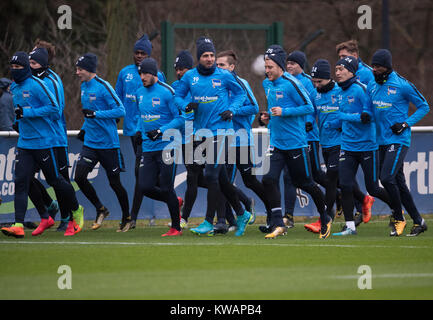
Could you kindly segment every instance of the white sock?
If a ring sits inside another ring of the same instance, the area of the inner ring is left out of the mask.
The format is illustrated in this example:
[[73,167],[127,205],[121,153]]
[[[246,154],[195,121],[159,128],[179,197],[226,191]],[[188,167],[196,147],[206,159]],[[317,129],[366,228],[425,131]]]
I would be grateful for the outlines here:
[[354,231],[356,230],[355,223],[354,221],[347,221],[346,224],[347,227]]

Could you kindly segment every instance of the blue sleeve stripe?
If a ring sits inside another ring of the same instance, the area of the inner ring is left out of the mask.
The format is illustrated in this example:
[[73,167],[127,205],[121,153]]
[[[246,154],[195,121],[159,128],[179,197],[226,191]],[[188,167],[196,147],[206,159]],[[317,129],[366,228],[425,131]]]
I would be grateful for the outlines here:
[[55,92],[57,103],[58,101],[59,107],[60,105],[60,100],[58,92],[58,88],[55,80],[53,79],[49,76],[46,77],[50,80],[51,80],[51,81],[53,84]]
[[46,94],[53,106],[57,105],[56,104],[52,99],[46,88],[42,82],[37,78],[33,76],[33,78],[42,88]]
[[304,95],[294,81],[284,75],[282,77],[287,80],[294,86],[296,90],[303,100],[304,102],[304,104],[308,104],[306,97]]
[[426,101],[425,99],[417,89],[412,83],[408,81],[408,82],[413,89],[417,94],[421,100],[425,102]]
[[115,101],[118,107],[119,105],[120,107],[120,103],[113,93],[110,89],[105,82],[97,77],[95,77],[95,80],[102,84],[105,88],[110,94]]
[[360,82],[358,80],[354,82],[354,83],[358,85],[363,89],[364,93],[366,92],[366,88],[365,85],[364,85]]

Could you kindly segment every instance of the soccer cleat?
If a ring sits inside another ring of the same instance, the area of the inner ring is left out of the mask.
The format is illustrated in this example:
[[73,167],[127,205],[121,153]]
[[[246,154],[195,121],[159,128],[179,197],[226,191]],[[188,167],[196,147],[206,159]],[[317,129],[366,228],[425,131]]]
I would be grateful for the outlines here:
[[97,210],[97,217],[91,228],[93,229],[91,230],[96,230],[100,228],[104,220],[109,214],[109,213],[108,209],[103,206],[101,209]]
[[403,221],[395,220],[391,231],[390,236],[400,236],[403,232],[406,226],[406,222],[405,220]]
[[325,239],[329,237],[331,229],[332,221],[332,219],[330,219],[330,221],[326,224],[321,224],[320,234],[319,235],[319,239]]
[[359,226],[363,221],[363,216],[360,212],[356,212],[354,216],[355,227]]
[[131,220],[130,227],[130,229],[135,229],[136,227],[136,220]]
[[190,229],[191,232],[198,235],[202,234],[206,234],[212,231],[213,231],[213,225],[206,220],[204,220],[200,225],[195,228]]
[[244,233],[247,226],[250,222],[252,220],[252,216],[248,211],[244,211],[244,214],[240,216],[237,217],[237,229],[235,233],[235,236],[242,236]]
[[185,219],[181,218],[180,221],[180,227],[183,229],[188,228],[188,223]]
[[69,218],[68,218],[65,220],[62,219],[59,225],[56,230],[57,231],[59,232],[64,231],[62,232],[66,231],[69,221]]
[[277,227],[270,233],[265,235],[265,239],[274,239],[279,236],[287,234],[287,228],[285,227]]
[[269,225],[261,225],[260,227],[259,225],[259,230],[263,233],[268,234],[266,233],[271,233],[272,231],[272,227]]
[[168,232],[162,235],[162,237],[171,236],[180,236],[182,235],[182,231],[177,230],[174,228],[170,228]]
[[427,226],[424,219],[422,219],[422,223],[420,224],[414,224],[412,228],[410,233],[405,236],[411,237],[416,236],[417,236],[423,232],[427,230]]
[[67,228],[64,234],[64,236],[72,236],[81,231],[81,230],[78,225],[75,221],[69,221]]
[[40,235],[47,229],[48,229],[54,225],[55,223],[51,216],[50,216],[46,219],[41,219],[41,221],[38,227],[32,232],[32,236],[36,236]]
[[81,232],[82,228],[83,230],[84,224],[84,209],[80,204],[78,208],[78,209],[74,211],[72,211],[73,219],[78,226],[79,226]]
[[334,233],[331,235],[336,236],[344,236],[353,235],[357,235],[357,231],[347,227],[347,225],[344,225],[342,231],[337,233]]
[[251,204],[250,212],[252,216],[248,224],[252,225],[252,223],[253,225],[256,219],[255,206],[255,202],[254,198],[250,198]]
[[309,224],[305,224],[304,227],[306,230],[315,233],[320,233],[321,226],[321,222],[320,217],[316,222]]
[[214,234],[225,234],[227,233],[229,228],[228,227],[225,223],[218,223],[214,226],[213,233]]
[[56,215],[59,210],[59,206],[57,201],[55,200],[53,200],[50,205],[47,209],[47,212],[52,219],[54,220]]
[[129,217],[125,218],[127,219],[122,219],[122,220],[119,224],[119,229],[115,231],[117,232],[127,232],[131,227],[131,218]]
[[289,228],[293,228],[294,226],[294,220],[293,215],[286,213],[284,217],[283,216],[283,221],[286,227]]
[[16,238],[23,238],[25,234],[23,224],[19,223],[16,223],[10,227],[7,227],[1,228],[1,231],[7,236],[12,236]]
[[362,206],[362,220],[364,223],[368,223],[370,221],[372,212],[371,213],[371,208],[375,200],[375,198],[369,195],[366,195],[364,198]]
[[228,228],[228,232],[232,232],[237,230],[237,226],[235,225],[230,225]]

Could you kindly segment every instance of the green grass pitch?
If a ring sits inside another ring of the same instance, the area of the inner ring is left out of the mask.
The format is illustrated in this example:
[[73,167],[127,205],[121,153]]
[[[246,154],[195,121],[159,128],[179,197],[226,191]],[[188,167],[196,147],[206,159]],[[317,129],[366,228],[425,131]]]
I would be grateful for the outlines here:
[[[186,229],[181,237],[160,237],[169,229],[164,225],[167,221],[159,220],[159,226],[148,227],[142,219],[136,229],[125,233],[116,233],[116,222],[107,221],[100,230],[90,230],[91,221],[86,221],[85,230],[72,237],[65,237],[53,228],[38,237],[33,237],[28,229],[24,239],[9,238],[0,233],[0,299],[132,299],[181,300],[234,299],[239,300],[340,299],[433,299],[433,231],[429,230],[417,237],[390,237],[385,217],[374,217],[370,222],[359,227],[357,236],[343,237],[330,236],[327,240],[318,240],[318,235],[307,232],[303,227],[304,221],[298,221],[288,234],[273,240],[266,240],[257,228],[264,217],[260,217],[254,225],[248,227],[244,236],[239,238],[232,233],[216,237],[196,236]],[[62,264],[71,267],[71,289],[59,289],[58,282],[62,274],[57,271]],[[357,271],[362,264],[371,268],[371,289],[359,289],[358,283],[363,275]],[[333,232],[340,230],[341,217],[333,226]],[[409,221],[404,234],[408,234],[413,223]],[[426,215],[426,223],[433,228],[433,221]],[[198,224],[202,219],[196,218],[192,221]]]

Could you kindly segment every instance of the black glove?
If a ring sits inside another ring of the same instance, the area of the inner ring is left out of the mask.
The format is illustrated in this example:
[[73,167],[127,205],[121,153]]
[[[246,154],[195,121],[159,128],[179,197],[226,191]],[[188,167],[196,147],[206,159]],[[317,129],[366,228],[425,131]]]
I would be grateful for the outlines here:
[[17,120],[22,119],[23,117],[23,108],[19,105],[17,105],[17,106],[14,111],[15,111],[16,119]]
[[160,137],[163,135],[160,129],[156,129],[148,132],[146,132],[146,134],[150,140],[155,141]]
[[12,125],[12,127],[15,131],[19,133],[19,127],[18,122],[14,122]]
[[361,122],[364,124],[366,124],[370,122],[371,120],[371,116],[366,112],[362,112],[361,115]]
[[401,122],[403,123],[395,123],[395,124],[391,126],[391,128],[394,134],[399,135],[407,128],[410,126],[405,122]]
[[342,128],[341,127],[336,129],[338,132],[342,132]]
[[96,112],[94,110],[86,109],[82,109],[82,113],[83,113],[85,118],[95,118],[96,116]]
[[222,119],[222,120],[227,121],[231,121],[233,116],[233,112],[229,110],[227,110],[225,111],[218,115],[220,115]]
[[142,136],[142,135],[141,131],[137,131],[135,135],[134,134],[135,141],[137,145],[141,145],[143,141]]
[[310,122],[306,122],[305,125],[306,132],[308,132],[312,130],[313,130],[313,124]]
[[81,129],[77,135],[77,139],[83,141],[84,143],[85,130]]
[[192,111],[197,109],[199,104],[195,102],[190,102],[187,106],[186,105],[185,112],[188,113]]

